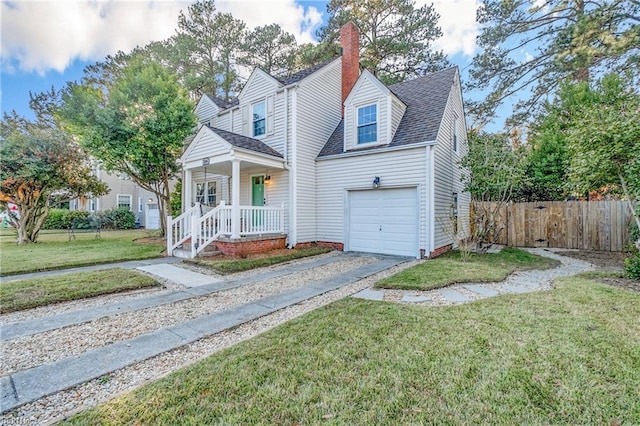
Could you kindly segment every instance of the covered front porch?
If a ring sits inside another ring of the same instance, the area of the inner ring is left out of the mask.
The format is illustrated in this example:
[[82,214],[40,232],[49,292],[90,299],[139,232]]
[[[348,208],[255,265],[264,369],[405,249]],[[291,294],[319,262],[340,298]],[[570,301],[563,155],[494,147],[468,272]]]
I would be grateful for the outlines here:
[[284,246],[288,181],[288,175],[283,158],[279,153],[257,140],[203,126],[181,159],[183,166],[183,188],[182,195],[183,213],[177,217],[167,217],[167,254],[193,258],[218,241],[218,250],[235,255]]

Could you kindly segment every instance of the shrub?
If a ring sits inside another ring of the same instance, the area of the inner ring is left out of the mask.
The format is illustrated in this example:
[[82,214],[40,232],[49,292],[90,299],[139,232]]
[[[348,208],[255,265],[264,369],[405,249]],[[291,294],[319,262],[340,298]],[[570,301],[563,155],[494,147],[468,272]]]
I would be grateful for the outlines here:
[[636,280],[640,280],[640,254],[637,254],[625,260],[625,272],[626,276],[632,279]]
[[136,220],[136,215],[127,208],[112,208],[114,209],[107,210],[96,216],[96,220],[99,220],[104,228],[117,229],[130,229],[135,228]]
[[74,222],[87,221],[90,212],[82,211],[74,211],[66,209],[51,209],[43,225],[42,229],[69,229]]
[[625,275],[629,278],[636,280],[640,280],[640,252],[637,248],[633,247],[631,250],[631,256],[625,260]]

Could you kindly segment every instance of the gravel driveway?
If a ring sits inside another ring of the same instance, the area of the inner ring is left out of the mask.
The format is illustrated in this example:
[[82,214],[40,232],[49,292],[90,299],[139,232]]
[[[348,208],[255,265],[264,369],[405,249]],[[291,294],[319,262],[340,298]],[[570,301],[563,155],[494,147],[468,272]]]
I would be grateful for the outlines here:
[[[314,281],[338,276],[347,271],[377,261],[374,256],[347,256],[333,252],[321,257],[335,257],[335,261],[327,265],[306,269],[296,273],[201,297],[113,316],[2,342],[1,375],[57,361],[73,355],[185,321],[207,315],[271,295],[297,288]],[[417,263],[413,261],[404,263],[341,288],[278,311],[230,330],[222,332],[140,362],[79,386],[47,396],[0,416],[0,424],[44,424],[66,417],[75,412],[108,400],[119,394],[129,391],[151,380],[155,380],[177,369],[239,342],[250,338],[293,318],[370,286],[376,281]],[[105,296],[84,301],[71,302],[0,316],[0,324],[39,318],[90,306],[98,306],[116,301],[128,300],[175,290],[168,282],[168,289],[137,292],[133,294]],[[311,261],[308,259],[302,259],[251,273],[275,270]],[[248,272],[226,276],[226,280],[231,280],[248,275]]]

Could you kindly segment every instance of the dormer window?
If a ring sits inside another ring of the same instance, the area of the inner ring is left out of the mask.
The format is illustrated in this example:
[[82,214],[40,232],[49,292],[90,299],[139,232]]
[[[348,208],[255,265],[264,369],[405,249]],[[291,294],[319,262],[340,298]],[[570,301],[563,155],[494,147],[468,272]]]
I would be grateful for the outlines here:
[[256,137],[264,135],[266,132],[266,111],[265,102],[263,101],[252,105],[252,113],[253,121],[252,119],[253,136]]
[[377,104],[373,104],[357,108],[357,143],[360,144],[372,143],[377,141]]

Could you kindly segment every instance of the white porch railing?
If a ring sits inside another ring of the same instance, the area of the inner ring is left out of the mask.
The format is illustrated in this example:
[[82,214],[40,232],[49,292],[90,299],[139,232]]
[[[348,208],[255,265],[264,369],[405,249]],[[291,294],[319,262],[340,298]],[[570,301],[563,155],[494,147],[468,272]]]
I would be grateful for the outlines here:
[[199,219],[201,209],[200,204],[196,203],[195,205],[174,219],[170,216],[167,217],[167,255],[171,256],[174,250],[180,246],[191,237],[193,219]]
[[[225,205],[223,201],[220,205],[201,216],[201,207],[198,203],[173,220],[169,215],[166,223],[168,227],[167,240],[167,254],[172,255],[174,250],[191,238],[191,258],[195,257],[209,245],[223,235],[228,236],[232,235],[233,210],[231,206]],[[240,236],[267,234],[284,234],[284,205],[280,207],[239,206]]]
[[223,201],[221,204],[201,217],[197,222],[193,231],[192,231],[195,236],[192,240],[191,252],[193,258],[221,235],[226,234],[231,234],[231,207],[225,205]]
[[240,236],[255,235],[270,233],[284,233],[284,206],[276,208],[274,207],[240,206]]

